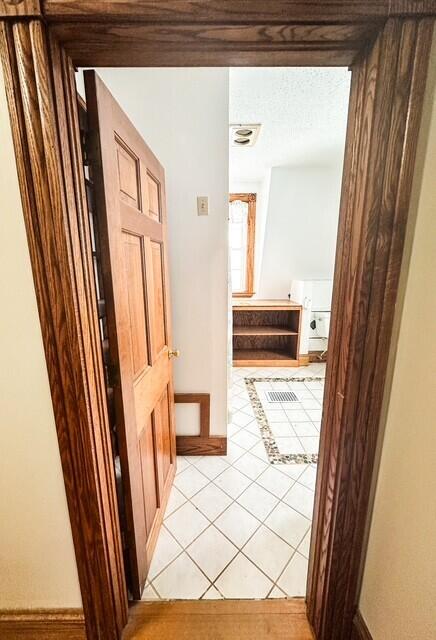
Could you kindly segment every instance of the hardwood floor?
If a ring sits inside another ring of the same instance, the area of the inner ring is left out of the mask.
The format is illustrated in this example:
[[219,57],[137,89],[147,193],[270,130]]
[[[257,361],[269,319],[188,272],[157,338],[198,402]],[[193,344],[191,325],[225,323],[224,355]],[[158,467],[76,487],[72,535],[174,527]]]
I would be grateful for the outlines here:
[[211,601],[140,602],[132,606],[129,612],[129,623],[123,634],[123,640],[190,640],[263,640],[275,638],[282,640],[314,640],[306,615],[306,605],[301,597],[287,600],[231,601]]

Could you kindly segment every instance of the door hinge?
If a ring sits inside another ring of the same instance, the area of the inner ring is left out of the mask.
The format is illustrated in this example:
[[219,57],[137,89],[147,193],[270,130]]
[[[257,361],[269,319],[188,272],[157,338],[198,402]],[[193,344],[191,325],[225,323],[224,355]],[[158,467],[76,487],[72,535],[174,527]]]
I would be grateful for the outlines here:
[[113,388],[117,386],[119,384],[120,380],[119,368],[118,365],[110,364],[107,365],[107,370],[108,386]]
[[129,547],[129,546],[126,540],[125,532],[122,529],[121,532],[121,541],[123,550],[127,550]]
[[96,164],[100,162],[101,152],[100,139],[97,132],[90,130],[86,130],[84,138],[84,143],[87,163],[90,165]]

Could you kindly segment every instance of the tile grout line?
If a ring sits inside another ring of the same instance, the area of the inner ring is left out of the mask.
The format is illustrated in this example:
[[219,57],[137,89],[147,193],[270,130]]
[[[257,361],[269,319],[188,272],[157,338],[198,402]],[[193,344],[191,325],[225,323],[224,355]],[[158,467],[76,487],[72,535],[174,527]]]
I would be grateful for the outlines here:
[[[177,487],[178,491],[185,497],[186,501],[191,503],[201,514],[213,523],[235,502],[251,515],[259,520],[259,518],[237,500],[254,484],[265,491],[278,500],[278,503],[282,503],[295,511],[310,522],[312,521],[305,515],[284,501],[283,499],[289,492],[295,484],[301,484],[295,479],[285,474],[281,474],[292,482],[288,490],[280,497],[273,493],[262,485],[258,484],[257,480],[266,470],[261,472],[254,481],[241,471],[237,470],[249,480],[250,480],[250,484],[235,498],[214,482],[217,477],[222,474],[218,474],[215,479],[211,480],[189,498]],[[212,522],[209,517],[200,510],[191,500],[202,491],[207,488],[211,484],[212,484],[223,492],[226,496],[230,498],[231,502]],[[180,505],[177,509],[172,512],[168,517],[172,516],[177,511],[185,505]],[[308,469],[305,469],[300,472],[299,478]],[[313,492],[312,490],[304,485],[300,485],[305,488]],[[279,505],[276,504],[268,515]],[[223,473],[227,470],[223,470]]]
[[[199,533],[186,547],[182,546],[173,533],[165,525],[165,519],[163,524],[166,530],[183,550],[179,553],[151,580],[151,583],[181,555],[184,551],[210,582],[210,578],[204,572],[191,555],[189,554],[188,549],[206,530],[213,526],[239,551],[229,562],[211,584],[212,586],[216,586],[214,583],[225,570],[233,561],[238,553],[241,553],[260,571],[272,582],[273,582],[272,578],[265,573],[256,563],[243,552],[243,548],[245,547],[262,525],[264,526],[275,535],[290,548],[293,552],[290,557],[288,562],[284,566],[283,570],[286,568],[303,540],[307,534],[311,526],[311,521],[303,514],[299,513],[309,521],[309,525],[297,546],[295,549],[289,542],[285,540],[276,532],[267,525],[265,521],[271,514],[282,500],[270,492],[269,493],[279,501],[267,514],[263,520],[261,520],[242,505],[240,503],[236,503],[259,522],[259,524],[242,546],[241,548],[221,530],[215,523],[218,519],[231,505],[235,503],[242,494],[253,484],[255,484],[254,479],[251,484],[236,498],[232,499],[232,502],[220,513],[212,520],[202,512],[196,506],[188,497],[186,501],[191,503],[193,507],[199,510],[200,512],[209,522],[208,526]],[[214,482],[210,481],[208,485],[200,489],[198,493]],[[290,505],[283,503],[291,509]],[[297,483],[294,481],[291,487]],[[180,489],[178,490],[186,497]],[[229,497],[232,498],[229,494],[225,494]],[[193,494],[193,497],[198,494]],[[180,505],[180,508],[184,505]]]
[[[213,481],[228,469],[225,469],[216,476],[190,497],[188,497],[177,487],[178,491],[185,497],[186,502],[181,505],[171,513],[168,517],[172,516],[175,512],[182,508],[187,502],[191,503],[194,508],[200,511],[201,515],[207,519],[211,524],[215,524],[216,520],[228,509],[235,503],[246,511],[250,515],[255,518],[281,539],[284,542],[289,545],[289,543],[285,540],[265,523],[265,521],[277,507],[281,503],[293,510],[306,519],[310,523],[308,528],[303,537],[306,535],[311,525],[311,520],[307,516],[285,502],[284,503],[283,497],[288,494],[295,484],[302,484],[297,481],[307,470],[307,468],[301,471],[297,480],[285,474],[281,474],[293,482],[289,488],[281,498],[256,482],[257,478],[265,472],[263,471],[253,480],[240,471],[246,478],[250,480],[250,484],[235,498],[222,489]],[[225,495],[231,499],[231,502],[212,520],[197,507],[192,501],[192,499],[211,484],[221,490]],[[253,484],[263,489],[278,501],[276,505],[269,511],[266,517],[262,520],[243,505],[237,501]],[[312,490],[304,485],[300,485],[307,489]],[[180,544],[173,534],[172,534],[176,541]],[[201,535],[200,533],[193,541]],[[166,527],[165,528],[171,533],[171,531]],[[165,517],[164,524],[166,519]]]
[[[291,483],[289,488],[280,498],[268,489],[257,483],[258,478],[269,469],[268,461],[264,460],[251,451],[258,444],[261,439],[257,438],[258,442],[254,443],[247,449],[236,443],[235,444],[243,450],[242,454],[230,462],[223,460],[227,466],[211,478],[197,468],[197,464],[204,456],[197,461],[192,461],[186,456],[182,456],[188,466],[176,475],[181,475],[191,467],[192,467],[207,480],[206,484],[189,497],[175,484],[176,489],[186,501],[174,509],[165,519],[169,518],[185,505],[189,503],[208,521],[208,525],[192,540],[184,547],[164,522],[164,527],[166,531],[182,550],[151,579],[147,585],[162,599],[157,589],[153,583],[175,560],[185,553],[206,579],[209,584],[206,590],[200,597],[201,599],[212,586],[222,595],[215,583],[240,553],[273,584],[267,595],[269,595],[275,587],[287,597],[282,588],[278,586],[277,582],[292,560],[296,553],[306,559],[299,549],[307,535],[311,525],[311,520],[304,514],[282,500],[296,484],[301,486],[308,490],[314,491],[299,481],[311,465],[306,464],[304,469],[299,472],[296,479],[276,468]],[[216,577],[212,581],[190,554],[188,550],[202,534],[213,526],[236,549],[236,553]],[[293,551],[275,581],[249,557],[244,550],[246,546],[263,525]],[[295,548],[286,541],[264,522],[281,503],[295,511],[309,522],[309,526]],[[258,522],[256,528],[240,547],[214,523],[235,503]],[[216,487],[232,501],[212,519],[201,511],[191,500],[210,485]],[[238,501],[245,492],[254,485],[262,489],[272,496],[277,502],[266,514],[263,519],[253,513]],[[235,497],[215,483],[216,479],[231,468],[233,468],[250,481],[246,488]],[[242,471],[234,464],[249,452],[267,466],[253,478]],[[253,419],[242,427],[236,424],[239,428],[230,438],[245,430],[252,435],[254,435],[247,427],[257,420],[251,414],[244,414]],[[236,410],[244,413],[242,408]],[[317,397],[313,396],[318,403]],[[292,425],[288,418],[288,422]]]

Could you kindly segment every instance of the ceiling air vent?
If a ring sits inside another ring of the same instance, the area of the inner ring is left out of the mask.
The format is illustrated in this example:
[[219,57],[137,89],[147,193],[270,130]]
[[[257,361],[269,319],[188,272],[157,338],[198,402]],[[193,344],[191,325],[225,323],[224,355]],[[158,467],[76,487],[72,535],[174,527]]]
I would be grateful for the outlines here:
[[230,142],[232,146],[237,147],[246,147],[254,145],[258,137],[261,125],[259,124],[230,124]]

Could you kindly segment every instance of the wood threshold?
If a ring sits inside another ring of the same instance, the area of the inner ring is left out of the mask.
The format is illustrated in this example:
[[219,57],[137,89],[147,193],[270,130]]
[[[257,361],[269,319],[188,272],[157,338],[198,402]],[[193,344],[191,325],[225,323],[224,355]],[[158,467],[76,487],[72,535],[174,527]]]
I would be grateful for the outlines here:
[[288,640],[313,640],[313,636],[306,614],[306,607],[303,598],[265,600],[174,601],[170,602],[140,602],[131,607],[129,613],[129,623],[124,632],[122,640],[184,640],[218,640],[269,640],[273,638],[282,638]]

